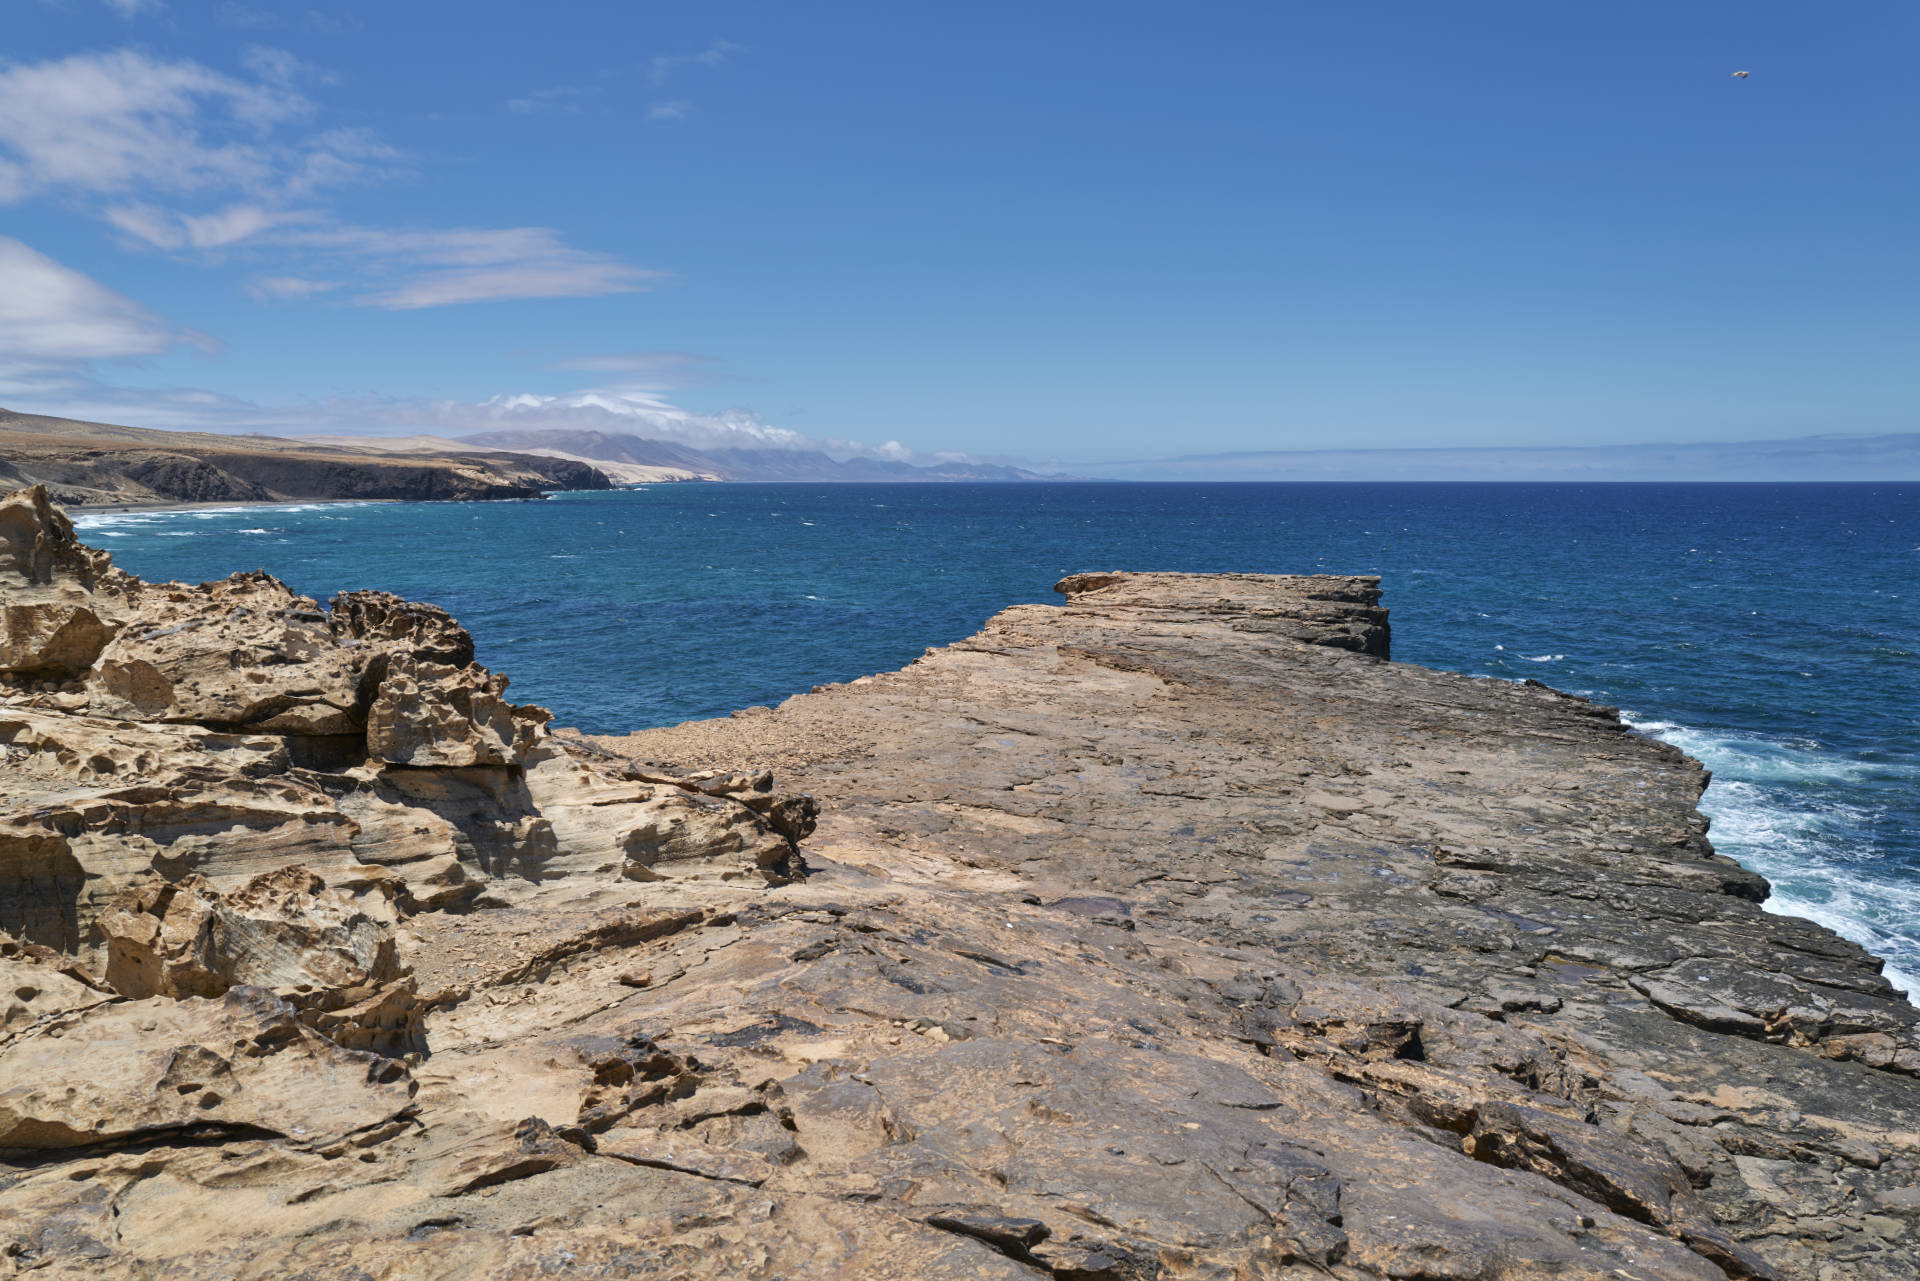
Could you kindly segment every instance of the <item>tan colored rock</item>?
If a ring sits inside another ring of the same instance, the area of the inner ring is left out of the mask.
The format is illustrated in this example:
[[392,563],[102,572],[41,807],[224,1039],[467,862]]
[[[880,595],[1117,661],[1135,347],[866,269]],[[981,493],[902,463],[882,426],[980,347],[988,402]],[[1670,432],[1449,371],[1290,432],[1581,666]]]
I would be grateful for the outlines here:
[[261,986],[295,1002],[333,990],[383,985],[402,973],[394,948],[391,909],[377,894],[358,898],[327,888],[321,877],[295,865],[259,876],[235,892],[223,895],[195,873],[172,882],[156,877],[131,889],[97,923],[107,945],[107,981],[124,996],[218,996],[238,985]]
[[422,1048],[421,1009],[414,984],[397,956],[393,928],[396,918],[385,880],[359,896],[328,889],[319,876],[297,865],[260,876],[225,896],[196,874],[172,883],[156,877],[123,893],[116,905],[101,916],[95,927],[106,943],[106,980],[124,996],[218,997],[238,986],[260,987],[291,1003],[305,1023],[347,1048],[402,1055]]
[[620,816],[621,828],[616,838],[623,854],[622,875],[638,882],[665,879],[755,879],[773,883],[788,879],[793,848],[746,805],[697,793],[664,790],[653,799],[633,807]]
[[472,662],[463,667],[418,661],[408,655],[390,658],[366,719],[367,751],[372,758],[395,765],[449,768],[518,764],[546,717],[540,709],[519,709],[503,699],[508,680]]
[[0,674],[39,680],[62,680],[87,670],[116,631],[136,581],[112,568],[109,556],[78,543],[68,517],[51,504],[43,485],[0,499]]
[[[327,883],[238,913],[275,922],[336,891],[366,903],[392,887],[400,976],[281,1010],[264,1045],[203,1013],[261,989],[45,1011],[0,1043],[0,1104],[55,1139],[0,1177],[0,1265],[45,1275],[491,1277],[588,1275],[1024,1278],[1653,1278],[1920,1281],[1899,1205],[1920,1164],[1920,1082],[1901,1068],[1916,1020],[1865,953],[1811,924],[1762,912],[1765,883],[1713,854],[1695,809],[1704,773],[1675,750],[1626,734],[1610,712],[1548,691],[1389,664],[1372,580],[1107,575],[1072,585],[1065,607],[1019,606],[910,666],[742,716],[596,741],[540,729],[515,764],[416,767],[341,753],[310,737],[106,722],[44,705],[0,710],[11,773],[0,830],[57,837],[70,863],[1,862],[52,928],[77,933],[84,961],[107,891],[161,874],[218,920],[267,860],[300,861]],[[290,1052],[347,1120],[317,1141],[242,1110],[190,1127],[179,1114],[233,1076],[237,1098],[276,1098],[263,1074]],[[436,619],[379,601],[331,628],[344,646],[392,654],[463,672]],[[769,886],[759,855],[816,824],[807,874]],[[23,1048],[91,1027],[95,1041],[21,1060]],[[342,1047],[399,1047],[416,1026],[422,1053],[395,1061]],[[419,1087],[397,1112],[381,1103],[403,1067]],[[126,1054],[181,1049],[174,1075]],[[805,790],[782,796],[748,761]]]
[[[202,584],[143,584],[85,545],[41,490],[0,501],[0,607],[10,619],[0,671],[69,677],[84,687],[10,695],[0,707],[0,750],[8,784],[0,794],[0,929],[104,965],[108,939],[96,923],[118,894],[149,879],[205,879],[179,906],[231,896],[257,878],[298,864],[340,891],[383,880],[406,911],[454,907],[485,896],[489,883],[522,884],[561,874],[618,881],[629,862],[645,876],[783,879],[805,816],[765,788],[720,800],[674,785],[675,800],[655,805],[657,787],[635,786],[626,764],[551,739],[546,711],[505,701],[506,679],[472,663],[472,640],[445,611],[378,592],[343,593],[327,610],[263,572]],[[194,991],[187,942],[158,935],[138,945],[186,948],[167,963],[179,972],[150,990]],[[128,919],[114,927],[123,951],[155,926]],[[226,975],[206,991],[243,981],[291,991],[278,977]],[[396,995],[388,993],[375,1021],[391,1018]],[[373,979],[364,1003],[390,981]]]
[[274,1134],[297,1146],[318,1147],[401,1114],[410,1107],[414,1087],[404,1067],[390,1059],[342,1048],[300,1023],[292,1006],[261,989],[241,987],[218,998],[177,1000],[163,997],[112,1004],[64,1016],[0,1048],[0,1148],[58,1149],[130,1139],[150,1139],[186,1129],[222,1128]]
[[26,943],[0,933],[0,1043],[7,1040],[45,1019],[113,1001],[114,993],[89,975],[73,959],[47,947]]
[[253,572],[194,587],[175,584],[149,585],[142,591],[138,610],[102,652],[86,683],[96,714],[131,720],[195,723],[208,726],[305,735],[357,734],[365,722],[361,680],[374,654],[369,648],[342,646],[319,605],[263,572]]
[[472,638],[445,610],[427,603],[409,601],[384,591],[363,590],[339,594],[330,603],[330,626],[343,641],[365,643],[378,650],[408,654],[421,661],[464,667],[475,659]]

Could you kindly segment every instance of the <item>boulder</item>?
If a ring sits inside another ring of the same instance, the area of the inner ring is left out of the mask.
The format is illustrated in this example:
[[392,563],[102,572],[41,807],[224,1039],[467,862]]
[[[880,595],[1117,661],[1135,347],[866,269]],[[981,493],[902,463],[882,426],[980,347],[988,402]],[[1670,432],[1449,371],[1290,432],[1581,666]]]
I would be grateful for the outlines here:
[[108,555],[80,544],[66,515],[50,503],[44,485],[0,498],[0,674],[35,680],[64,680],[88,670],[117,629],[138,581],[112,567]]

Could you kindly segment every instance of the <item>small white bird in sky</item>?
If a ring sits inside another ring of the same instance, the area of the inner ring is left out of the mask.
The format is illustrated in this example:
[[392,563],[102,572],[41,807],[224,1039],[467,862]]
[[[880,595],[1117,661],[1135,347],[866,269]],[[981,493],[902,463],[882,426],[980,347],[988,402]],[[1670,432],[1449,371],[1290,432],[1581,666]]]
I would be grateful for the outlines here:
[[1747,70],[1738,70],[1730,74],[1732,78],[1745,79],[1749,77],[1751,73]]

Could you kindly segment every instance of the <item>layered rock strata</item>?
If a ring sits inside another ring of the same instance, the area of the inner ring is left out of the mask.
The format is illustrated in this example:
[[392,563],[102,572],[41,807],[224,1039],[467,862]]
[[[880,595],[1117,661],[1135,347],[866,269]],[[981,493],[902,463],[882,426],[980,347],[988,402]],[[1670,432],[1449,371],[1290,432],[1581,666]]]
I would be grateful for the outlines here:
[[343,438],[327,444],[255,435],[237,436],[134,428],[0,411],[0,488],[45,484],[57,502],[76,504],[141,506],[168,503],[253,503],[299,499],[347,499],[385,501],[499,500],[536,498],[551,490],[611,489],[612,479],[589,462],[565,457],[468,449],[453,441],[436,451],[396,454],[376,442]]
[[[1065,608],[1021,606],[907,668],[706,723],[590,741],[511,712],[508,735],[475,677],[410,723],[435,752],[520,753],[517,765],[391,763],[372,744],[381,688],[435,688],[469,661],[439,617],[382,597],[322,615],[342,646],[372,650],[349,700],[283,681],[248,714],[308,728],[341,711],[357,729],[337,734],[168,717],[173,707],[224,708],[194,664],[138,655],[176,691],[140,720],[98,720],[102,757],[161,772],[160,735],[271,793],[188,829],[171,806],[184,776],[114,803],[79,749],[39,746],[93,721],[94,671],[30,698],[42,727],[10,736],[8,825],[69,859],[9,854],[14,882],[74,886],[72,918],[42,906],[0,951],[10,1004],[0,1054],[0,1255],[15,1271],[67,1276],[1319,1278],[1892,1278],[1920,1276],[1911,1242],[1920,1200],[1915,1018],[1866,954],[1810,923],[1763,913],[1765,882],[1713,853],[1694,805],[1706,779],[1697,764],[1576,698],[1391,664],[1376,579],[1103,574],[1065,580]],[[509,858],[483,840],[439,844],[451,807],[423,800],[479,771],[536,799]],[[766,855],[813,823],[809,801],[771,791],[768,767],[825,806],[801,869]],[[96,588],[90,607],[120,646],[130,617]],[[684,807],[640,822],[608,817],[668,797]],[[12,804],[15,777],[67,798]]]
[[[302,1147],[388,1130],[414,1114],[427,1011],[464,993],[420,987],[404,936],[421,914],[500,908],[561,881],[582,898],[646,881],[781,883],[793,873],[814,810],[807,799],[773,793],[771,777],[672,779],[555,740],[543,709],[506,702],[506,680],[474,663],[472,640],[445,612],[372,591],[341,595],[326,609],[261,572],[198,585],[143,583],[77,541],[69,521],[38,487],[0,499],[0,1126],[0,1148],[31,1163],[33,1152],[269,1135]],[[0,1256],[24,1266],[58,1261],[16,1236]]]

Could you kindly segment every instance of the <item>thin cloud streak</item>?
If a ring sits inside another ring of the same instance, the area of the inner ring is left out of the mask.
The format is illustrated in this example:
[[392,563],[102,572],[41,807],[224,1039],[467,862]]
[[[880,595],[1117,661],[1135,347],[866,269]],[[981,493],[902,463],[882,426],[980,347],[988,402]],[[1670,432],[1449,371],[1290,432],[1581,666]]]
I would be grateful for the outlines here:
[[583,110],[582,98],[598,91],[597,87],[583,87],[562,85],[532,91],[521,97],[510,99],[506,105],[508,111],[517,114],[561,113],[566,114],[580,114]]
[[714,357],[688,352],[668,350],[582,357],[551,363],[546,368],[558,371],[631,374],[646,377],[648,387],[662,389],[712,380],[719,361]]
[[661,275],[598,252],[568,246],[553,228],[389,230],[341,225],[323,205],[323,192],[405,173],[408,157],[365,130],[333,129],[291,139],[283,134],[319,111],[293,82],[325,83],[326,75],[282,51],[254,45],[242,57],[258,80],[244,80],[189,61],[165,62],[133,50],[78,55],[37,64],[0,65],[0,205],[39,196],[81,201],[132,245],[213,261],[242,248],[258,257],[278,253],[284,260],[257,276],[247,292],[286,301],[331,291],[338,276],[359,275],[348,287],[359,304],[404,310],[468,303],[540,298],[589,297],[646,290]]
[[688,55],[661,55],[653,57],[649,63],[649,79],[655,87],[663,86],[680,68],[692,66],[710,67],[720,65],[732,54],[744,51],[744,47],[723,39],[716,39],[705,49],[697,53]]
[[157,355],[181,343],[186,336],[144,307],[14,239],[0,236],[0,322],[0,367],[16,372],[97,360]]
[[631,266],[613,257],[568,247],[556,230],[541,227],[407,231],[351,227],[291,228],[279,237],[284,244],[367,261],[375,273],[422,265],[437,269],[414,273],[393,285],[357,295],[358,303],[402,311],[469,302],[558,297],[588,297],[646,290],[665,275]]

